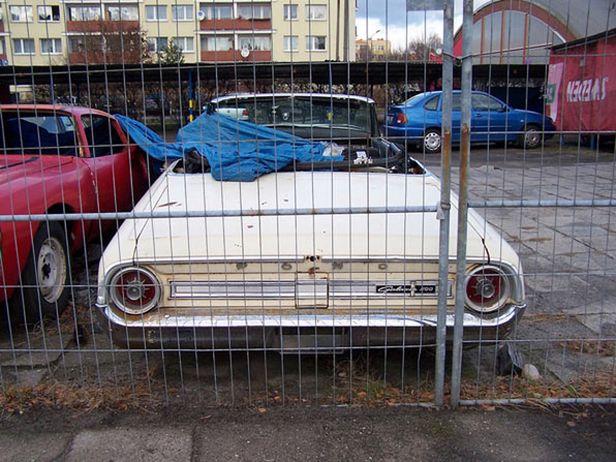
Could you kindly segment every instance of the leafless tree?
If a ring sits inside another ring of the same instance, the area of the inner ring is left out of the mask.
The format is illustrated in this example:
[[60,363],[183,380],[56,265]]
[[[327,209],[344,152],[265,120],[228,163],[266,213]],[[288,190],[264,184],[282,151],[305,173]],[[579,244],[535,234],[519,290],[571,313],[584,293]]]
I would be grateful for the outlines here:
[[416,38],[410,41],[406,49],[410,57],[418,61],[429,61],[431,55],[438,55],[437,50],[442,49],[442,41],[441,37],[434,33],[431,33],[427,38]]
[[151,54],[149,50],[145,32],[131,22],[117,21],[107,21],[102,20],[85,22],[82,35],[70,37],[71,44],[69,53],[69,61],[74,64],[80,63],[99,64],[105,63],[110,64],[134,64],[151,62]]

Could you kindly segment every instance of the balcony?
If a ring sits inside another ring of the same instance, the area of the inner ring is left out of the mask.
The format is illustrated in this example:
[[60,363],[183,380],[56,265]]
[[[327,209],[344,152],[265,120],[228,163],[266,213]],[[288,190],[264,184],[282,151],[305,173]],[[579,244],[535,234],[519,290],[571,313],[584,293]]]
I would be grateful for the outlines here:
[[81,52],[68,52],[68,60],[69,64],[105,64],[105,57],[104,53],[87,53]]
[[67,21],[66,24],[67,32],[87,33],[104,32],[120,32],[139,29],[139,21],[129,21],[96,20],[92,21]]
[[107,52],[99,51],[81,52],[68,52],[68,64],[88,64],[92,65],[97,64],[136,64],[140,63],[140,57],[137,53],[130,51],[126,52],[118,51],[105,51]]
[[200,21],[200,31],[220,31],[222,30],[226,31],[249,30],[272,30],[272,23],[271,19],[215,19],[207,20],[208,19]]
[[257,50],[251,51],[248,57],[242,58],[240,50],[230,50],[226,51],[201,51],[201,62],[251,62],[255,61],[260,62],[268,62],[272,61],[272,51],[263,51]]

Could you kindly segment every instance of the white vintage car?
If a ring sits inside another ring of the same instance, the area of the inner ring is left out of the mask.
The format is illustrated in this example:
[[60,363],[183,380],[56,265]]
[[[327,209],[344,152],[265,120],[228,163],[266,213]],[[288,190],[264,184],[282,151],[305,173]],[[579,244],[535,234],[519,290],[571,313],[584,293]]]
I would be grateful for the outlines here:
[[[210,173],[187,168],[188,159],[174,162],[136,206],[137,214],[169,212],[169,217],[127,219],[105,250],[99,266],[97,308],[116,343],[136,347],[165,344],[175,347],[200,345],[207,348],[268,348],[287,351],[341,348],[352,346],[400,346],[430,343],[434,341],[438,291],[447,291],[449,309],[452,313],[456,297],[465,297],[465,340],[503,338],[526,309],[521,260],[500,234],[474,211],[469,211],[468,258],[464,294],[455,294],[457,196],[452,200],[449,282],[445,288],[438,285],[439,220],[435,212],[399,212],[417,206],[435,206],[440,200],[440,181],[411,158],[407,173],[393,173],[392,169],[370,166],[357,171],[288,171],[267,174],[250,183],[214,181]],[[382,213],[349,213],[357,211],[380,208]],[[448,336],[453,325],[453,314],[447,316]]]

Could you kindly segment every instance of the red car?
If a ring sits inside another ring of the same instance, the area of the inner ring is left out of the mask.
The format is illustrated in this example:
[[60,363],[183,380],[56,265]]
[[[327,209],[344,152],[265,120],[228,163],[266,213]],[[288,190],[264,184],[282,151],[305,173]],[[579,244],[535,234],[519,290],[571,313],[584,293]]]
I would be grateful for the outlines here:
[[[149,186],[146,156],[134,145],[129,144],[127,137],[116,120],[107,113],[89,108],[46,105],[0,105],[0,136],[2,160],[0,166],[0,215],[42,214],[129,211]],[[118,224],[113,221],[0,221],[1,256],[0,301],[12,299],[20,301],[14,305],[27,323],[35,322],[45,316],[57,316],[66,306],[70,297],[71,271],[70,256],[89,241],[100,238],[101,234]]]

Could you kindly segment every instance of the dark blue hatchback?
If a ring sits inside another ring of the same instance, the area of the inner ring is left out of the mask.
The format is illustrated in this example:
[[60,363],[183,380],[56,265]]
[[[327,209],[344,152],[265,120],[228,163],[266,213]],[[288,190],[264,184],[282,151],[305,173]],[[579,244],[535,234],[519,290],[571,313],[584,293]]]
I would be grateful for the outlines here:
[[[515,142],[521,147],[532,149],[539,147],[543,140],[553,136],[554,126],[553,121],[548,117],[536,112],[512,108],[500,100],[484,92],[472,91],[471,131],[471,143]],[[426,152],[439,152],[442,144],[441,132],[442,112],[442,91],[419,93],[400,105],[390,106],[383,129],[385,135],[400,142],[407,141],[422,144]],[[453,91],[452,142],[457,145],[460,141],[461,99],[461,91]]]

